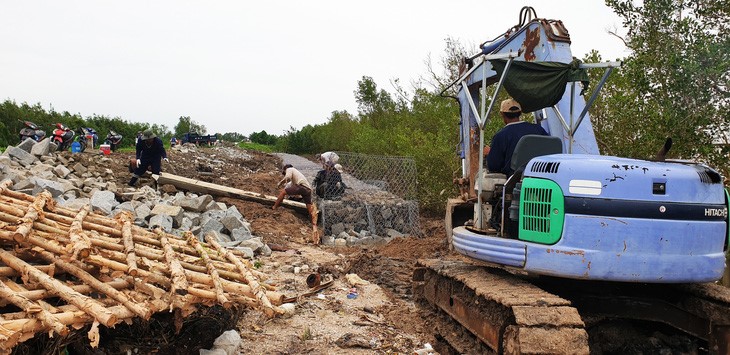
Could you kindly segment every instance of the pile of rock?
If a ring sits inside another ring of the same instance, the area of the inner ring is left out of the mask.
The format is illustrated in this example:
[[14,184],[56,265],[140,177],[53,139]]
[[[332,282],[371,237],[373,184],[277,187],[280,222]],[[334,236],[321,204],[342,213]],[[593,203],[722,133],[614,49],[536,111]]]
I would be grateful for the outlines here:
[[324,245],[346,246],[364,246],[385,244],[394,238],[419,234],[418,211],[417,202],[404,200],[390,194],[386,198],[368,193],[358,192],[353,192],[345,195],[341,200],[334,201],[328,200],[320,200],[319,205],[323,222],[325,237],[321,238]]
[[[103,155],[86,153],[74,154],[66,152],[54,153],[55,147],[47,138],[39,143],[29,139],[16,146],[9,146],[0,157],[0,181],[8,179],[13,181],[12,190],[34,195],[44,190],[48,191],[59,205],[73,209],[78,209],[89,204],[95,213],[113,217],[121,211],[129,211],[135,215],[135,224],[144,227],[159,227],[165,232],[181,236],[186,231],[191,231],[202,241],[203,236],[210,231],[217,232],[222,245],[240,250],[249,257],[256,255],[269,255],[271,251],[261,238],[251,235],[250,225],[234,206],[230,206],[214,201],[212,196],[178,192],[172,195],[159,193],[150,187],[144,186],[134,191],[125,192],[115,184],[115,172],[106,167],[111,166],[111,160]],[[117,199],[122,196],[130,201],[120,203]]]

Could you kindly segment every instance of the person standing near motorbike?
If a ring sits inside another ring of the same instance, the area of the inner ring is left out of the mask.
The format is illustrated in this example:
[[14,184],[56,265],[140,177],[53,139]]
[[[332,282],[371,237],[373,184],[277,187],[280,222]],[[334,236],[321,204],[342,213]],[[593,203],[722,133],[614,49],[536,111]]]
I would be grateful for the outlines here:
[[153,133],[152,130],[148,129],[143,132],[136,145],[136,168],[128,185],[134,187],[138,181],[139,177],[143,175],[150,166],[153,173],[159,175],[161,172],[161,161],[169,162],[162,140]]

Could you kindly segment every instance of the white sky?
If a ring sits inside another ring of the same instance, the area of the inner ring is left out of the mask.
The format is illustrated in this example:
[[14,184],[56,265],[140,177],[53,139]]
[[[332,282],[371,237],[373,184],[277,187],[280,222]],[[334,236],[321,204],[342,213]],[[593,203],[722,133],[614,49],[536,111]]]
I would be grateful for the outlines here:
[[8,99],[88,116],[95,114],[121,118],[128,121],[163,124],[172,130],[180,116],[188,116],[207,127],[209,133],[239,132],[246,135],[263,130],[278,135],[293,127],[298,129],[308,124],[325,123],[333,110],[357,111],[353,92],[362,76],[372,76],[379,87],[393,92],[389,80],[399,78],[404,86],[426,73],[425,61],[429,55],[436,64],[444,53],[445,39],[450,36],[477,52],[479,43],[492,39],[517,23],[520,7],[532,5],[540,18],[561,19],[571,34],[573,55],[580,58],[591,49],[598,49],[605,59],[615,59],[628,54],[620,40],[607,34],[607,29],[616,29],[624,35],[620,19],[600,0],[566,0],[534,1],[517,4],[511,1],[432,0],[304,1],[281,0],[277,1],[31,1],[5,1],[0,12],[4,33],[0,38],[0,100]]

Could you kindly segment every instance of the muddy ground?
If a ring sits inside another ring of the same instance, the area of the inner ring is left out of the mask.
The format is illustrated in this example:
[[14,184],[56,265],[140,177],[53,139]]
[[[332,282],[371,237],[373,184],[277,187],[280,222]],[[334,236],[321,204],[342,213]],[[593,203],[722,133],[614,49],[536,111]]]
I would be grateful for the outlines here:
[[[236,206],[250,224],[253,233],[275,249],[271,256],[256,259],[262,270],[271,276],[271,280],[284,295],[295,297],[309,292],[305,277],[318,271],[327,281],[330,277],[335,280],[331,286],[313,295],[300,297],[293,315],[270,320],[256,310],[247,311],[239,324],[242,341],[241,352],[263,354],[335,353],[410,353],[434,341],[431,330],[424,329],[423,312],[413,301],[411,290],[411,275],[417,258],[441,257],[448,253],[442,217],[422,217],[423,237],[397,239],[385,246],[362,248],[338,248],[313,245],[308,240],[312,228],[305,214],[286,208],[271,210],[271,205],[231,198],[216,198],[221,202]],[[168,150],[169,164],[162,164],[164,172],[269,195],[276,195],[280,172],[281,160],[273,155],[252,151],[245,151],[251,158],[232,157],[222,149],[204,147],[185,151],[177,149]],[[130,176],[127,166],[134,153],[114,152],[111,156],[118,187],[126,186]],[[345,273],[353,273],[371,284],[357,286],[357,298],[347,298],[352,288],[345,278]],[[138,186],[155,184],[150,178],[142,178]]]

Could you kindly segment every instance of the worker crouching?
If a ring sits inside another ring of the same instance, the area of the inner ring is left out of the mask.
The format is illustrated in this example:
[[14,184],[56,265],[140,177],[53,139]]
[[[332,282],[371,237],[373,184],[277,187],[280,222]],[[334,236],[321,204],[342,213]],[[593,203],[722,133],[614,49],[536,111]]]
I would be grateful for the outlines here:
[[282,169],[282,173],[285,177],[278,183],[277,187],[280,187],[286,183],[285,187],[280,191],[276,201],[272,209],[275,210],[283,201],[286,195],[301,195],[311,219],[313,233],[312,234],[312,240],[314,244],[320,244],[320,239],[317,227],[317,211],[312,202],[312,188],[304,175],[290,164],[286,164]]
[[134,170],[133,175],[128,184],[130,186],[135,186],[140,176],[142,176],[150,167],[153,174],[159,175],[161,172],[161,162],[164,158],[165,162],[169,162],[166,152],[161,139],[156,136],[152,131],[148,129],[143,132],[137,142],[136,147],[136,167]]

